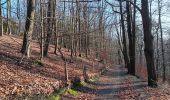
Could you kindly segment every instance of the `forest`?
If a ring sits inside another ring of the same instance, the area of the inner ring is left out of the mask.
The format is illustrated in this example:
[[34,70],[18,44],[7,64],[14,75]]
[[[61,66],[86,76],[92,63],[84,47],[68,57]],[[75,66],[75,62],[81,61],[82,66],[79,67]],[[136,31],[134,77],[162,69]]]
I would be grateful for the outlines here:
[[166,0],[0,0],[0,100],[169,100],[170,98],[170,15],[170,1]]

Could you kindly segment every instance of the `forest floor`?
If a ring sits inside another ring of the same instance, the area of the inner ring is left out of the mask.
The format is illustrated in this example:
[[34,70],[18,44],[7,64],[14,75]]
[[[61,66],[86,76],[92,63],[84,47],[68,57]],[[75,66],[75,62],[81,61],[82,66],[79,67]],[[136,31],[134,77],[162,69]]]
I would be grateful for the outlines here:
[[[62,61],[59,51],[57,54],[53,54],[54,48],[51,44],[49,52],[49,56],[43,59],[43,63],[38,61],[39,57],[39,44],[35,41],[32,42],[32,55],[30,59],[24,58],[20,64],[20,62],[23,56],[21,55],[20,51],[22,43],[22,39],[14,36],[4,36],[0,38],[0,99],[11,100],[23,100],[24,97],[31,96],[29,97],[33,99],[26,99],[29,100],[44,100],[39,98],[43,95],[50,95],[62,85],[64,80],[64,61]],[[147,87],[147,82],[141,79],[125,74],[127,73],[126,69],[121,66],[112,65],[112,67],[108,68],[104,74],[100,75],[100,77],[94,81],[87,83],[83,86],[77,89],[78,95],[74,96],[70,95],[65,95],[60,97],[61,99],[66,100],[95,100],[93,99],[100,100],[168,100],[170,97],[170,93],[168,89],[170,87],[163,87],[163,84],[157,88],[151,88]],[[69,80],[73,79],[78,76],[79,77],[83,77],[83,66],[87,66],[89,76],[94,76],[99,73],[102,67],[101,63],[97,60],[91,57],[87,58],[83,57],[73,58],[73,62],[68,64]],[[70,52],[66,49],[62,48],[62,51],[65,57],[70,58]],[[111,66],[110,64],[106,66]]]
[[[23,59],[21,63],[22,56],[23,57],[20,51],[22,44],[22,39],[18,37],[5,35],[2,37],[0,37],[0,99],[1,100],[1,98],[8,98],[11,100],[19,96],[24,96],[36,94],[48,95],[52,93],[56,90],[60,88],[63,84],[65,78],[64,69],[64,62],[61,58],[61,57],[60,53],[54,54],[54,46],[50,45],[49,53],[48,57],[44,58],[42,62],[38,61],[38,60],[40,56],[39,51],[40,53],[39,45],[36,41],[32,41],[32,46],[31,55],[32,53],[30,60],[25,57]],[[73,62],[67,64],[68,68],[68,72],[69,80],[73,80],[76,77],[83,77],[83,67],[86,66],[87,70],[87,74],[90,76],[95,76],[98,72],[102,66],[97,60],[90,57],[88,59],[84,57],[76,57],[78,58],[73,58]],[[70,57],[70,52],[66,49],[62,48],[62,51],[65,57],[69,59]]]

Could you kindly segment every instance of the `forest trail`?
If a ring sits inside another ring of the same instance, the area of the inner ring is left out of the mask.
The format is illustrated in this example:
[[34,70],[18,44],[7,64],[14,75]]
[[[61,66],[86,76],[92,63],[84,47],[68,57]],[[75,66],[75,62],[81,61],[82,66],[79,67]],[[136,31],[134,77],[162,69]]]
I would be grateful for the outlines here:
[[127,70],[121,66],[119,65],[118,65],[114,68],[106,70],[108,71],[101,76],[103,77],[99,79],[96,85],[99,85],[97,86],[101,88],[95,92],[98,94],[97,100],[105,100],[122,99],[126,99],[130,98],[131,99],[135,99],[139,98],[143,100],[144,99],[147,97],[144,97],[144,92],[143,88],[147,87],[147,82],[143,80],[127,74]]
[[[86,100],[154,100],[169,100],[170,96],[169,92],[165,90],[158,88],[149,88],[147,85],[147,81],[141,79],[127,74],[127,70],[123,67],[119,65],[115,66],[117,67],[110,68],[102,75],[100,77],[96,82],[88,84],[88,85],[83,88],[85,89],[81,89],[80,92],[93,95],[94,96],[89,96],[89,99]],[[76,98],[79,99],[83,99],[80,97]],[[72,99],[70,98],[68,98],[68,100]],[[66,98],[62,99],[65,100],[66,100]]]

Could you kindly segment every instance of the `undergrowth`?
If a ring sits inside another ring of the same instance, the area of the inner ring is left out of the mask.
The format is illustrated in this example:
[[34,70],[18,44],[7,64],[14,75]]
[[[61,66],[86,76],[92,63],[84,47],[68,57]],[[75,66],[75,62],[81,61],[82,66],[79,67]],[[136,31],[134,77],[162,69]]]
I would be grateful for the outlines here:
[[78,92],[76,90],[72,89],[68,89],[66,93],[66,95],[69,94],[73,96],[78,96]]
[[60,100],[60,96],[58,95],[52,95],[48,97],[48,100]]
[[83,81],[79,81],[81,82],[73,82],[72,86],[73,88],[77,88],[81,87],[86,86],[86,83]]
[[95,78],[91,78],[86,81],[89,83],[94,83],[98,81],[100,76],[96,76]]
[[43,62],[39,60],[35,60],[34,59],[33,64],[36,65],[44,66]]

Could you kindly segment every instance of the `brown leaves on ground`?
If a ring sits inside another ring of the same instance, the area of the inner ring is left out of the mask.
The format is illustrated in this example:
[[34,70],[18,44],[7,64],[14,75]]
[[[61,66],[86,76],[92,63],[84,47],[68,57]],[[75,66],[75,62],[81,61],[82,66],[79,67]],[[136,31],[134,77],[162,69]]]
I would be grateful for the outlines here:
[[54,90],[54,89],[59,87],[59,83],[58,80],[54,79],[52,79],[45,77],[41,76],[37,74],[28,73],[22,70],[12,70],[6,65],[0,65],[1,69],[0,70],[0,96],[2,97],[19,96],[26,94],[51,94]]
[[[120,89],[119,96],[121,100],[137,100],[140,94],[141,93],[139,93],[135,91],[134,90],[133,86],[131,86],[129,85],[134,83],[129,79],[125,79],[122,87],[120,87]],[[123,88],[126,87],[126,89],[125,90],[121,90],[121,88]]]
[[148,88],[144,88],[145,93],[149,95],[150,97],[149,96],[148,100],[168,100],[169,99],[168,96],[169,98],[169,93],[161,90],[161,89],[156,88],[152,88],[146,87]]
[[[169,92],[165,91],[161,91],[165,89],[161,88],[153,88],[147,87],[141,88],[142,92],[139,92],[135,91],[135,89],[129,85],[134,83],[129,79],[126,79],[124,84],[125,85],[123,86],[128,88],[124,90],[121,90],[119,95],[120,99],[123,100],[140,100],[141,98],[149,100],[168,100],[170,95],[169,96]],[[144,95],[144,97],[141,97],[141,95]],[[119,88],[121,89],[121,87]]]
[[[31,59],[24,58],[23,62],[19,65],[18,64],[20,61],[22,57],[20,51],[22,43],[22,39],[9,36],[2,36],[4,37],[0,37],[0,97],[4,97],[13,96],[13,97],[23,95],[39,94],[43,94],[47,95],[51,94],[54,90],[59,88],[59,86],[63,85],[61,81],[64,81],[64,63],[60,56],[60,55],[57,51],[57,55],[53,53],[54,51],[54,46],[50,45],[49,55],[46,59],[45,57],[43,61],[44,66],[40,66],[33,63],[36,59],[38,59],[40,54],[38,53],[40,52],[39,48],[39,44],[34,41],[32,43],[32,54]],[[79,58],[74,58],[72,63],[68,63],[69,80],[70,79],[72,79],[76,76],[80,76],[79,77],[83,76],[83,67],[85,64],[88,68],[88,74],[92,75],[97,72],[100,68],[99,65],[102,66],[96,61],[91,59]],[[70,51],[69,53],[67,49],[62,48],[62,51],[68,59],[70,56]],[[91,66],[95,67],[93,70]]]

